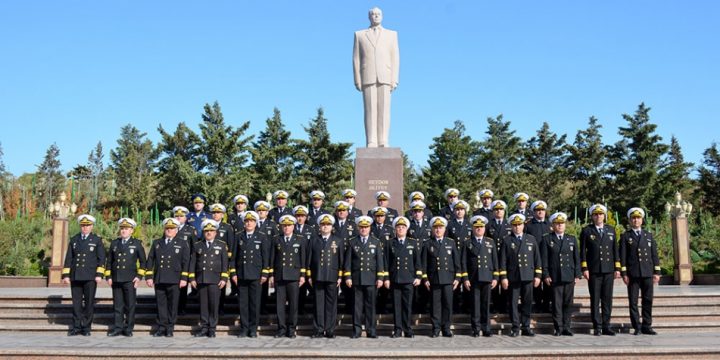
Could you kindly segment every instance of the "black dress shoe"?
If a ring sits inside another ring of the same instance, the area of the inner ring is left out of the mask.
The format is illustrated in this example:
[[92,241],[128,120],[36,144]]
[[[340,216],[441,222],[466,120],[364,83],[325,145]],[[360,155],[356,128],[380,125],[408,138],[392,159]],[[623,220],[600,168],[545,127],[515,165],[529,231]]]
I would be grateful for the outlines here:
[[158,330],[156,331],[151,335],[154,337],[161,337],[165,335],[166,333],[162,330]]
[[115,329],[113,330],[106,335],[109,337],[115,337],[120,335],[124,332],[123,331],[119,329]]
[[601,330],[597,329],[594,329],[593,331],[593,335],[596,336],[600,336],[602,334]]
[[165,337],[174,337],[173,330],[167,330],[165,333]]
[[256,332],[252,332],[247,335],[251,338],[257,338],[258,336]]
[[330,339],[334,339],[336,337],[334,333],[335,332],[326,332],[325,337]]
[[634,335],[640,335],[641,332],[640,329],[635,329],[634,331]]
[[281,338],[286,336],[286,332],[281,330],[277,331],[274,335],[274,338]]
[[435,338],[439,337],[440,333],[437,331],[433,331],[431,335],[431,338]]
[[609,328],[606,328],[602,330],[602,334],[604,335],[611,336],[615,336],[616,334],[616,332]]
[[522,336],[526,336],[531,337],[535,336],[535,334],[533,330],[531,329],[523,329],[522,332]]
[[657,332],[655,331],[651,328],[644,328],[640,331],[644,334],[649,335],[657,335]]
[[561,336],[562,332],[559,330],[555,330],[553,334],[553,336]]
[[91,336],[91,331],[89,330],[86,330],[82,331],[82,336]]
[[127,331],[127,330],[123,332],[123,335],[126,337],[133,337],[133,332],[131,331]]
[[517,330],[512,330],[509,335],[511,337],[515,337],[519,336],[519,331]]
[[360,338],[360,334],[358,333],[354,333],[351,335],[351,339],[356,339]]
[[393,332],[390,337],[393,338],[398,338],[402,337],[402,332],[398,330],[397,330]]
[[480,332],[476,330],[473,330],[472,333],[472,337],[480,337]]
[[208,331],[205,329],[202,330],[198,332],[193,335],[195,337],[206,337],[208,335]]
[[378,337],[376,333],[368,333],[367,336],[367,338],[371,338],[376,339]]
[[482,334],[483,337],[492,337],[492,332],[490,331],[483,331]]
[[216,336],[216,332],[211,330],[212,331],[208,331],[207,336],[209,338],[215,338]]
[[414,338],[414,333],[412,332],[405,332],[405,335],[403,335],[407,338]]
[[448,330],[449,331],[443,331],[442,334],[443,337],[453,337],[453,335],[452,331]]
[[563,330],[561,334],[564,336],[571,336],[575,335],[568,329],[564,329],[566,330]]
[[238,339],[239,338],[244,338],[248,336],[247,332],[245,330],[243,330],[241,331],[237,334]]
[[296,338],[296,333],[295,331],[291,331],[287,333],[287,337],[290,338]]
[[75,329],[73,329],[68,332],[68,336],[75,336],[80,335],[80,331]]

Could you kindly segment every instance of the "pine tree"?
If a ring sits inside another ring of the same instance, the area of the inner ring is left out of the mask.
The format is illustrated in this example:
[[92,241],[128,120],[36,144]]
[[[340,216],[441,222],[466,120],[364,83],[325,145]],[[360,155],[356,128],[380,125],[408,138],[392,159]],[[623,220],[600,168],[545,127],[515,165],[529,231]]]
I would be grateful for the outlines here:
[[576,135],[573,144],[567,146],[569,154],[566,164],[569,174],[569,178],[573,181],[571,203],[584,209],[586,209],[593,204],[598,203],[604,204],[608,200],[604,191],[606,182],[605,178],[607,169],[607,150],[603,144],[600,130],[602,126],[598,123],[598,119],[593,116],[589,118],[587,129],[579,130]]
[[47,209],[50,204],[55,200],[62,190],[64,186],[64,179],[60,169],[61,163],[59,159],[60,149],[54,142],[47,150],[43,161],[38,167],[37,176],[38,174],[38,182],[39,196],[38,207],[42,209]]
[[154,172],[157,152],[150,140],[146,139],[146,133],[142,133],[132,125],[129,124],[121,128],[120,137],[117,141],[117,147],[110,152],[111,163],[110,167],[114,171],[117,184],[117,198],[120,204],[136,211],[147,210],[155,200],[157,181],[157,177]]
[[525,157],[521,166],[528,180],[528,185],[525,189],[530,195],[533,200],[543,200],[556,210],[564,209],[564,196],[563,191],[566,187],[567,177],[567,171],[564,165],[567,161],[568,153],[566,146],[566,135],[559,136],[551,131],[548,122],[543,122],[542,127],[525,144]]
[[444,195],[445,190],[452,187],[460,190],[460,197],[472,204],[474,191],[472,179],[475,170],[472,168],[473,160],[477,155],[479,144],[469,136],[465,134],[466,129],[462,121],[456,120],[452,128],[445,128],[441,135],[433,138],[433,144],[429,146],[432,151],[429,156],[427,167],[423,168],[420,182],[427,191],[426,195],[427,205],[433,212],[438,211],[438,204],[445,207],[446,201]]
[[662,143],[662,137],[654,133],[658,125],[650,123],[649,108],[641,102],[634,115],[623,114],[623,118],[627,121],[628,126],[619,128],[619,133],[622,139],[616,143],[609,153],[612,164],[609,172],[613,179],[609,192],[612,196],[612,206],[622,213],[630,207],[638,206],[649,210],[652,217],[660,217],[664,212],[664,200],[657,197],[660,193],[659,183],[661,179],[658,175],[661,169],[662,157],[668,150],[668,146]]
[[[403,160],[403,177],[404,187],[406,194],[408,194],[414,191],[420,191],[425,194],[427,191],[424,186],[420,183],[420,176],[414,164],[404,152],[402,156]],[[406,197],[404,200],[407,202],[409,201]]]
[[266,194],[282,189],[294,194],[298,191],[295,183],[297,179],[296,173],[297,151],[296,140],[291,139],[291,133],[285,129],[279,109],[275,108],[272,117],[266,120],[266,128],[259,135],[250,150],[252,157],[251,171],[254,179],[249,196],[253,199],[264,199]]
[[102,143],[99,141],[93,151],[91,151],[88,157],[88,164],[87,166],[90,171],[91,188],[90,193],[90,201],[89,206],[91,212],[98,204],[100,194],[104,187],[104,166],[103,162],[104,156]]
[[672,135],[668,153],[665,156],[664,164],[660,173],[658,198],[666,201],[670,201],[674,198],[674,194],[679,191],[687,197],[688,193],[693,185],[689,175],[695,164],[689,162],[685,162],[681,147],[676,137]]
[[219,104],[216,101],[213,105],[205,104],[200,127],[201,143],[200,141],[201,167],[206,175],[204,183],[205,187],[203,191],[207,197],[209,202],[226,202],[239,191],[248,191],[251,185],[246,165],[249,158],[249,145],[254,136],[244,136],[250,125],[248,120],[236,128],[226,124]]
[[177,126],[174,133],[170,134],[161,126],[157,127],[162,139],[157,147],[161,155],[158,164],[158,196],[157,201],[162,208],[171,208],[178,205],[187,205],[192,194],[203,191],[204,174],[201,173],[201,164],[203,160],[200,154],[200,137],[188,127],[184,122],[180,122]]
[[7,181],[8,176],[4,162],[4,155],[1,142],[0,144],[0,221],[5,219],[5,206],[4,202],[6,198],[7,186]]
[[523,151],[520,137],[516,136],[514,130],[510,130],[511,121],[503,121],[502,113],[495,118],[487,117],[488,127],[486,131],[487,137],[479,145],[482,153],[475,160],[475,168],[481,170],[474,178],[479,179],[475,187],[479,190],[486,187],[492,189],[498,199],[510,200],[515,192],[521,191],[526,182],[518,172],[523,161]]
[[706,210],[710,212],[716,216],[720,214],[720,152],[716,143],[714,143],[703,152],[703,165],[699,167],[699,188],[701,195],[701,206]]
[[315,189],[319,189],[328,195],[327,203],[333,200],[332,196],[338,194],[342,189],[350,186],[353,173],[353,166],[350,156],[351,143],[332,143],[327,127],[328,120],[324,117],[324,109],[318,108],[316,117],[310,120],[309,126],[303,128],[308,136],[308,140],[298,140],[296,145],[298,150],[298,181],[296,185],[301,197],[298,201],[307,202],[309,192]]

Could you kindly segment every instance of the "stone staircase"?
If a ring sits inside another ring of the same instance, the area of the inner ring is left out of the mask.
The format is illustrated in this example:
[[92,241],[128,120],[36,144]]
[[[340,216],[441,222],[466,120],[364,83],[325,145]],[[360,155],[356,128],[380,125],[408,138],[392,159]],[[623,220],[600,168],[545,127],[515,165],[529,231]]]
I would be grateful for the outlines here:
[[[72,321],[72,309],[69,288],[44,288],[40,289],[0,289],[0,332],[66,333]],[[660,332],[720,332],[720,287],[708,286],[679,287],[675,286],[661,286],[656,288],[653,310],[654,328]],[[140,334],[149,334],[155,323],[155,304],[152,289],[142,288],[138,290],[135,333]],[[583,284],[578,284],[574,303],[573,332],[588,334],[592,329],[589,306],[590,300]],[[95,332],[104,332],[113,321],[112,297],[108,288],[100,288],[97,295],[94,325]],[[624,286],[617,285],[615,291],[612,323],[620,332],[628,332],[630,328],[629,314]],[[233,335],[238,328],[237,305],[234,297],[229,297],[225,307],[225,314],[220,317],[218,335]],[[188,303],[188,314],[180,316],[175,330],[177,334],[188,334],[196,328],[199,319],[197,300],[191,297]],[[532,316],[533,325],[538,333],[547,334],[553,331],[551,314],[537,313]],[[492,317],[492,330],[499,334],[507,334],[511,330],[508,315],[495,313]],[[413,320],[417,335],[428,335],[431,329],[429,314],[417,314]],[[305,314],[299,316],[298,335],[310,335],[312,328],[311,308],[308,302]],[[378,314],[377,319],[379,336],[385,336],[391,334],[393,321],[391,314]],[[469,314],[456,314],[453,320],[456,334],[470,334]],[[337,335],[349,335],[352,329],[352,317],[348,314],[338,314]],[[272,335],[276,329],[275,315],[262,315],[260,335]],[[275,306],[269,305],[268,310],[273,314]]]

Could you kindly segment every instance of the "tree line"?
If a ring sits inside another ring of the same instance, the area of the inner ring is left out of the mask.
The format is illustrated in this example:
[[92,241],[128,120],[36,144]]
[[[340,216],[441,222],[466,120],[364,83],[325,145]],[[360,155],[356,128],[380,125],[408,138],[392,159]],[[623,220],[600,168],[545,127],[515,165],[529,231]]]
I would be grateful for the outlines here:
[[[278,108],[265,120],[265,128],[257,134],[248,134],[249,120],[234,126],[224,119],[220,105],[216,102],[204,106],[199,129],[193,130],[182,121],[173,129],[157,128],[161,140],[154,143],[131,123],[122,127],[116,145],[109,153],[109,165],[105,167],[105,150],[101,142],[91,149],[87,163],[77,165],[63,175],[59,158],[60,150],[56,144],[51,144],[35,173],[14,177],[5,170],[0,149],[0,216],[13,218],[43,214],[61,191],[66,191],[81,211],[108,214],[137,214],[145,219],[155,219],[175,205],[187,205],[191,194],[201,192],[212,202],[229,203],[235,194],[247,194],[252,201],[265,198],[267,194],[279,189],[287,190],[294,204],[307,204],[310,190],[321,189],[334,201],[342,188],[353,187],[352,143],[333,142],[327,128],[328,121],[321,107],[304,128],[306,139],[295,138],[286,128]],[[617,129],[621,139],[612,145],[603,141],[601,122],[593,116],[588,119],[586,128],[578,130],[572,140],[565,134],[556,134],[545,121],[530,139],[521,139],[502,115],[487,118],[487,128],[481,140],[468,135],[463,122],[459,120],[432,140],[428,162],[419,168],[405,157],[405,189],[423,191],[432,210],[445,205],[444,192],[449,187],[459,188],[462,198],[473,204],[476,191],[488,187],[510,204],[515,192],[522,191],[547,202],[552,209],[567,211],[580,208],[579,218],[591,203],[602,203],[622,213],[629,207],[642,206],[653,217],[663,216],[665,204],[677,190],[700,209],[716,216],[720,211],[720,156],[715,142],[704,151],[702,164],[696,165],[685,161],[680,144],[673,135],[668,143],[656,133],[657,125],[651,122],[649,108],[642,102],[632,114],[622,114],[625,124]],[[407,194],[393,194],[397,200]],[[697,177],[689,176],[697,170]]]

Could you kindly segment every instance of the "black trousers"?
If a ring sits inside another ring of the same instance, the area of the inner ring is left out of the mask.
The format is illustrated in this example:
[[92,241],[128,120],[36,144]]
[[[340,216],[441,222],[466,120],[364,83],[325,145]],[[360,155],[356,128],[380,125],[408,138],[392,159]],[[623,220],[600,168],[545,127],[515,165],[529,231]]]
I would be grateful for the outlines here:
[[299,288],[298,305],[298,310],[299,314],[305,314],[306,312],[307,304],[312,303],[312,299],[314,292],[307,281]]
[[284,331],[289,333],[296,330],[298,314],[299,288],[299,281],[278,281],[275,283],[276,297],[276,308],[278,323],[278,332]]
[[158,331],[173,331],[177,319],[179,296],[182,291],[187,291],[186,288],[179,288],[179,284],[155,284],[154,288],[156,297],[157,309],[157,319]]
[[510,288],[505,290],[500,286],[496,286],[496,288],[491,291],[492,305],[494,312],[499,314],[508,313]]
[[551,312],[553,307],[552,302],[554,297],[552,287],[547,285],[543,281],[538,287],[533,289],[534,309],[538,312]]
[[384,287],[380,287],[382,288],[377,289],[376,314],[384,314],[388,313],[387,307],[390,302],[391,294],[391,290]]
[[71,281],[71,292],[73,307],[73,329],[77,331],[89,331],[91,330],[94,313],[94,306],[97,283],[93,280],[86,281]]
[[491,282],[471,282],[471,289],[468,293],[472,294],[471,319],[471,327],[474,332],[480,331],[489,332],[490,328],[489,322],[490,314]]
[[423,285],[419,286],[415,288],[416,293],[415,296],[415,308],[414,313],[419,314],[429,314],[429,308],[431,301],[431,294],[429,290]]
[[445,332],[450,331],[451,324],[451,320],[453,313],[453,288],[452,284],[431,284],[432,309],[431,314],[432,330],[434,333],[441,330]]
[[218,323],[220,291],[218,284],[198,284],[198,289],[200,312],[200,325],[201,331],[215,331]]
[[[509,311],[512,324],[512,330],[516,331],[521,327],[524,329],[530,329],[530,316],[532,311],[533,291],[533,281],[518,281],[516,282],[510,282],[509,286],[510,298]],[[522,304],[518,304],[519,300]]]
[[119,283],[113,282],[112,288],[114,315],[114,329],[124,331],[133,331],[134,326],[136,303],[136,289],[133,282],[125,282]]
[[591,317],[594,329],[599,330],[600,328],[607,329],[610,327],[610,322],[612,309],[614,274],[613,272],[609,273],[599,273],[595,274],[591,273],[588,280],[588,285],[591,303]]
[[553,282],[551,287],[547,287],[551,290],[553,298],[552,305],[552,314],[555,331],[570,330],[571,324],[571,309],[574,297],[574,289],[575,285],[574,282]]
[[238,280],[238,294],[237,296],[239,308],[240,322],[240,333],[243,333],[247,335],[252,335],[256,334],[259,323],[261,294],[262,287],[259,280]]
[[354,312],[354,289],[348,287],[343,280],[340,287],[343,298],[344,304],[344,309],[343,313],[345,314],[352,315]]
[[394,332],[403,331],[407,334],[412,333],[411,325],[414,288],[413,283],[407,284],[400,284],[394,283],[392,288],[394,323]]
[[314,316],[313,320],[315,331],[318,333],[333,333],[336,327],[337,315],[337,309],[338,291],[337,282],[315,281],[313,283],[314,295]]
[[361,327],[364,321],[367,335],[376,335],[375,312],[377,289],[375,285],[353,285],[354,298],[353,325],[353,334],[359,336],[362,330]]
[[178,311],[184,314],[187,310],[188,288],[192,287],[188,285],[187,287],[181,288],[178,289],[179,296],[179,300]]
[[270,302],[272,300],[269,294],[269,282],[265,282],[265,283],[261,285],[261,295],[260,308],[261,314],[266,314],[268,313],[267,306]]
[[[631,322],[633,329],[640,329],[641,327],[644,329],[651,328],[652,324],[652,308],[654,289],[653,277],[630,277],[628,287],[629,310]],[[641,303],[642,307],[642,324],[639,320],[638,303],[639,292],[642,297]]]

